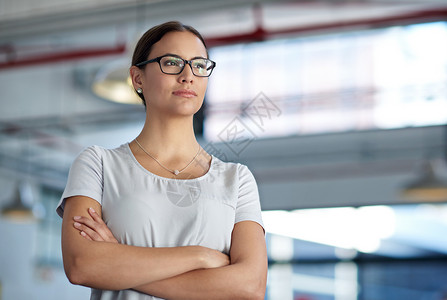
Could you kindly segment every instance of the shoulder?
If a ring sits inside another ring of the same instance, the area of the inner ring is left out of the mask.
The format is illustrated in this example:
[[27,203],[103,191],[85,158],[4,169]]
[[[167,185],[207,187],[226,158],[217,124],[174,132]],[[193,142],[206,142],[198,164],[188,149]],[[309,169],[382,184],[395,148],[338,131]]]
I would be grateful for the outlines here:
[[93,145],[95,146],[90,146],[82,150],[77,156],[72,163],[71,170],[76,171],[76,170],[81,171],[87,169],[91,169],[99,171],[103,169],[104,166],[116,163],[119,159],[119,157],[123,157],[125,153],[124,145],[114,149],[107,149],[101,146]]
[[74,160],[71,169],[86,166],[98,166],[102,164],[102,150],[104,149],[98,146],[91,146],[82,150],[77,156]]
[[94,145],[83,149],[79,154],[78,157],[101,157],[102,155],[102,153],[105,149],[102,147],[95,145]]
[[214,156],[213,155],[214,165],[217,172],[237,177],[240,181],[250,181],[254,180],[254,178],[253,174],[247,165],[237,162],[225,162]]
[[105,157],[113,155],[120,155],[124,153],[126,144],[125,144],[113,149],[109,149],[99,146],[96,145],[90,146],[84,149],[78,154],[77,159],[89,159],[97,161],[97,160],[101,160]]

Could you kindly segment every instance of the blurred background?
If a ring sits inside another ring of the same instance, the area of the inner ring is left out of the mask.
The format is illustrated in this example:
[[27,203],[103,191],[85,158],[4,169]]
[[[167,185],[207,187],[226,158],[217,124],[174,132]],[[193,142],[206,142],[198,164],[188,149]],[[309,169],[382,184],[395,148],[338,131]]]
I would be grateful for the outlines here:
[[89,288],[70,285],[63,271],[60,244],[60,219],[54,211],[63,190],[70,165],[78,153],[88,146],[116,147],[133,139],[142,128],[145,114],[127,81],[130,58],[136,40],[150,27],[169,20],[177,20],[195,27],[204,35],[217,66],[210,80],[204,106],[195,117],[195,129],[200,142],[207,151],[224,160],[244,163],[253,171],[259,186],[269,257],[269,275],[266,299],[299,300],[447,299],[447,293],[447,45],[447,0],[348,0],[302,1],[234,0],[227,1],[131,0],[0,0],[0,299],[89,299]]

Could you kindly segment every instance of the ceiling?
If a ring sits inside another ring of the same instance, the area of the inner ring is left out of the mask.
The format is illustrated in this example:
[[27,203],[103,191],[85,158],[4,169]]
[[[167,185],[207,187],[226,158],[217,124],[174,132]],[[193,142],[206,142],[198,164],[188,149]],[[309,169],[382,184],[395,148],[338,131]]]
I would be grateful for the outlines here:
[[[140,106],[123,106],[98,99],[90,92],[90,85],[98,69],[112,63],[128,65],[130,50],[137,37],[147,28],[168,19],[178,19],[199,29],[205,36],[210,45],[269,39],[286,35],[307,35],[325,32],[374,27],[408,22],[447,19],[447,1],[403,1],[399,0],[339,1],[179,1],[172,0],[148,1],[113,0],[103,1],[88,1],[74,0],[61,2],[52,0],[38,1],[0,1],[0,53],[1,105],[0,114],[1,166],[22,171],[25,167],[35,171],[42,170],[57,177],[65,173],[74,155],[92,142],[111,146],[117,126],[126,136],[128,130],[134,135],[142,123],[144,112]],[[25,166],[21,162],[25,156],[28,160]],[[40,178],[46,177],[35,174]]]
[[[99,69],[111,63],[126,65],[129,60],[129,51],[136,39],[146,28],[170,19],[177,19],[193,26],[203,33],[211,46],[224,44],[257,41],[287,36],[312,35],[345,30],[373,28],[401,24],[447,19],[447,2],[442,0],[424,1],[411,0],[281,1],[186,1],[170,0],[150,1],[110,0],[106,1],[78,0],[64,1],[2,0],[0,4],[0,185],[6,192],[0,203],[7,201],[15,181],[25,180],[62,190],[71,161],[84,147],[95,144],[107,147],[114,147],[131,140],[138,134],[144,121],[144,109],[140,106],[130,106],[109,102],[94,96],[89,87]],[[382,132],[352,133],[257,140],[240,156],[232,156],[224,144],[215,144],[233,160],[239,160],[250,166],[258,179],[265,209],[289,209],[348,205],[403,204],[397,193],[400,186],[414,177],[415,166],[428,156],[443,163],[445,159],[445,127],[407,129]],[[284,199],[276,199],[279,193]]]

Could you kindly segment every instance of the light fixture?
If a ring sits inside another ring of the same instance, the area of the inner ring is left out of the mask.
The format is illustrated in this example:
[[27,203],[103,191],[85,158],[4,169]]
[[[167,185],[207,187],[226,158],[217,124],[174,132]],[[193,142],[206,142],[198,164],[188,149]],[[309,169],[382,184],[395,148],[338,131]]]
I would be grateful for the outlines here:
[[432,164],[430,161],[425,161],[421,167],[421,169],[419,172],[419,177],[405,186],[402,192],[402,194],[406,199],[414,201],[432,202],[436,202],[447,201],[447,180],[444,180],[437,177]]
[[31,221],[35,219],[35,217],[31,203],[32,201],[32,192],[30,186],[26,183],[22,182],[17,185],[11,203],[2,208],[1,212],[3,217],[9,218],[9,219],[17,221]]
[[129,60],[117,60],[106,65],[99,69],[95,77],[91,87],[93,92],[99,97],[110,101],[127,104],[142,104],[141,100],[134,91],[129,74]]

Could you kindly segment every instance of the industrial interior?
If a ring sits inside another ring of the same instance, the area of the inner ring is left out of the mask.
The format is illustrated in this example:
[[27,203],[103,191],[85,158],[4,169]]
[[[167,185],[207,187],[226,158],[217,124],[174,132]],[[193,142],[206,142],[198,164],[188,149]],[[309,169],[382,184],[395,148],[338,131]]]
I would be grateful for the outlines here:
[[60,245],[60,219],[54,211],[64,188],[71,163],[82,150],[91,145],[114,148],[135,138],[144,124],[145,111],[128,82],[128,72],[134,43],[148,28],[169,20],[177,20],[194,27],[204,35],[211,58],[218,64],[210,79],[203,108],[195,115],[195,130],[203,149],[223,160],[245,163],[254,174],[259,188],[269,260],[269,272],[265,300],[358,300],[419,299],[439,300],[447,298],[447,63],[447,0],[232,0],[228,1],[130,0],[19,0],[1,0],[0,5],[0,204],[0,299],[88,299],[89,288],[71,285],[64,273]]

